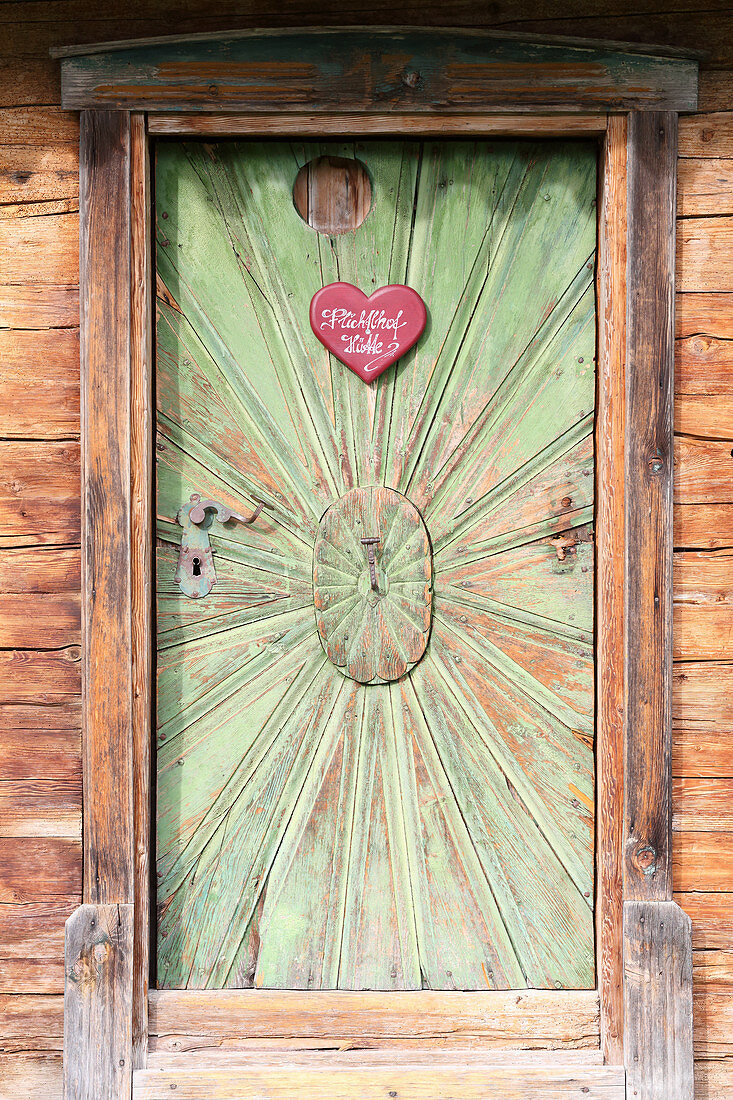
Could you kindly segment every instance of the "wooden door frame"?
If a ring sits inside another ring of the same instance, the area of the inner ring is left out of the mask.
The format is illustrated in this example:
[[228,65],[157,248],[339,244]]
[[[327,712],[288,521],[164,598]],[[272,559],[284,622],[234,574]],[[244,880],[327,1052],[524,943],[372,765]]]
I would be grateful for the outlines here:
[[[62,50],[63,106],[81,110],[80,203],[82,430],[83,827],[83,904],[67,922],[64,1062],[67,1098],[130,1097],[132,1070],[147,1066],[152,826],[150,811],[153,690],[153,476],[151,208],[149,150],[151,136],[387,135],[597,137],[600,142],[596,468],[597,776],[596,935],[601,1047],[606,1064],[625,1064],[628,1096],[669,1100],[692,1097],[691,936],[689,919],[672,900],[671,855],[672,412],[677,113],[696,107],[697,64],[689,58],[596,43],[537,42],[473,31],[408,31],[296,32],[285,31],[175,39]],[[164,992],[172,1013],[222,1013],[242,993]],[[517,997],[490,993],[454,995],[493,1013],[492,1041],[511,1045],[503,1028]],[[583,993],[526,995],[543,1020],[584,1007]],[[417,994],[364,994],[383,1010],[386,996],[407,1007]],[[331,87],[335,65],[344,78],[336,106]],[[257,990],[257,1013],[278,1002]],[[169,79],[161,59],[179,61]],[[319,60],[338,43],[328,69]],[[263,50],[274,75],[263,77]]]

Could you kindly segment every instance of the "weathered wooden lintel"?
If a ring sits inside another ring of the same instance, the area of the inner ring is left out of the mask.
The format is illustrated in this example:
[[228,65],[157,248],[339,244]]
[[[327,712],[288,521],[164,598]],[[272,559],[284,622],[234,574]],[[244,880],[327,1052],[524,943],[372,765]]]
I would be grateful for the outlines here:
[[416,113],[569,111],[696,110],[698,60],[606,44],[567,40],[535,40],[474,29],[330,28],[311,30],[300,28],[142,41],[135,43],[112,43],[54,51],[62,60],[62,105],[67,109],[101,108],[130,110],[223,112],[242,109],[252,112]]

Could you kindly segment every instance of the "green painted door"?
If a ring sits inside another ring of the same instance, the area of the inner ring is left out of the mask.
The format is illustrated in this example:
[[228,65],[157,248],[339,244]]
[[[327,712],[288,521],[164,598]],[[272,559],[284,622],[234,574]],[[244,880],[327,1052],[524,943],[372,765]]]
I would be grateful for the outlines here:
[[[376,989],[586,988],[595,985],[593,916],[594,712],[593,572],[596,148],[587,142],[362,142],[358,143],[159,143],[155,178],[158,282],[157,359],[158,670],[157,817],[158,985],[165,987],[254,987]],[[309,302],[318,288],[339,279],[369,292],[387,283],[408,283],[427,302],[428,325],[416,348],[369,386],[326,352],[309,327]],[[368,169],[372,193],[369,214],[354,232],[324,236],[304,222],[293,205],[293,186],[299,167],[324,153],[359,159]],[[208,595],[187,596],[176,581],[182,536],[212,547],[216,581]],[[186,520],[192,493],[247,514],[261,500],[267,508],[249,527],[210,510],[200,527]],[[373,594],[362,535],[377,527],[381,593]]]

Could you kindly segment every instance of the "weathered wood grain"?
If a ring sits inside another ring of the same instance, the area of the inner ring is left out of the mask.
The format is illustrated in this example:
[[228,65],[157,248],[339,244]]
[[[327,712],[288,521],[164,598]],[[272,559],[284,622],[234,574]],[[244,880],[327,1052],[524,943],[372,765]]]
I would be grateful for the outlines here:
[[343,114],[332,116],[303,113],[279,113],[273,117],[241,113],[231,114],[152,114],[149,121],[149,132],[154,135],[210,137],[240,135],[280,136],[284,133],[312,137],[368,134],[374,136],[394,135],[401,137],[408,133],[413,136],[444,136],[477,135],[543,137],[603,134],[607,124],[606,112],[586,115],[488,114],[463,114],[454,112],[441,116],[395,114]]
[[597,556],[597,659],[602,670],[598,688],[596,772],[599,832],[598,843],[596,927],[598,931],[598,965],[601,1000],[601,1039],[605,1058],[614,1064],[622,1061],[623,1042],[622,935],[623,798],[624,614],[624,566],[623,555],[625,504],[623,481],[617,476],[624,463],[625,444],[626,280],[626,157],[627,119],[610,118],[604,151],[599,232],[599,330],[602,334],[599,350],[598,404],[596,434],[598,451],[596,552]]
[[36,287],[73,284],[78,283],[79,273],[78,245],[79,235],[79,216],[73,212],[65,215],[3,220],[0,238],[0,284]]
[[63,438],[79,435],[79,332],[74,329],[59,329],[43,331],[0,330],[0,354],[3,364],[3,372],[0,381],[0,438],[44,439]]
[[683,217],[707,215],[730,215],[733,211],[733,159],[681,159],[678,163],[678,214]]
[[733,218],[726,216],[716,217],[700,217],[680,219],[677,236],[677,278],[676,285],[678,291],[713,292],[733,292]]
[[[733,339],[733,296],[729,293],[676,293],[675,325],[677,337],[684,337],[705,334],[723,339]],[[696,392],[684,390],[679,392]]]
[[23,645],[40,649],[56,649],[80,643],[80,598],[78,593],[22,593],[0,594],[0,617],[3,645],[11,648]]
[[30,730],[17,723],[17,728],[13,728],[6,718],[0,726],[0,774],[4,780],[19,780],[32,779],[69,783],[73,789],[81,784],[81,743],[79,730],[50,730],[41,728],[42,723],[48,726],[52,725],[52,718],[46,718],[45,711],[55,709],[48,706],[34,722]]
[[79,325],[79,297],[78,286],[74,284],[67,286],[45,286],[29,285],[21,282],[17,284],[0,285],[0,328],[45,329],[50,327],[75,328]]
[[652,113],[629,116],[628,265],[626,475],[626,636],[625,859],[625,898],[666,900],[671,894],[670,867],[671,807],[670,803],[672,614],[672,402],[674,343],[674,214],[677,124],[676,116]]
[[673,674],[673,707],[678,718],[684,716],[685,720],[712,724],[721,729],[733,725],[733,662],[685,662],[674,667]]
[[[62,105],[68,108],[115,107],[142,110],[229,110],[242,103],[260,110],[355,111],[380,109],[384,103],[409,112],[440,109],[517,111],[534,107],[569,111],[642,107],[672,110],[694,110],[697,102],[697,65],[694,61],[631,53],[624,55],[601,47],[531,42],[479,31],[443,32],[393,29],[347,30],[253,32],[192,42],[160,39],[106,52],[100,46],[85,57],[82,50],[62,51]],[[330,59],[327,69],[321,65],[325,55]]]
[[78,840],[48,837],[44,838],[27,838],[21,846],[15,838],[0,838],[0,902],[21,902],[55,898],[62,901],[78,892],[81,876],[81,846]]
[[675,901],[691,916],[692,924],[693,949],[722,949],[728,951],[733,947],[733,913],[731,909],[731,897],[723,893],[682,892],[675,894]]
[[0,144],[0,203],[20,203],[69,198],[78,196],[78,144],[51,140],[46,145]]
[[63,995],[25,995],[17,993],[13,995],[0,994],[0,1036],[3,1052],[38,1051],[61,1051],[63,1047]]
[[733,1049],[733,995],[709,994],[695,994],[693,1001],[694,1027],[694,1039],[696,1056],[700,1058],[723,1059],[730,1059]]
[[81,905],[66,922],[65,945],[64,1040],[64,1095],[67,1100],[97,1100],[101,1097],[125,1097],[130,1095],[132,1079],[132,983],[133,905]]
[[694,505],[674,504],[674,542],[676,547],[685,548],[715,549],[733,547],[733,505],[710,503],[692,504]]
[[[0,701],[0,731],[11,734],[29,730],[34,732],[51,731],[79,731],[81,727],[81,701],[79,692],[76,697],[49,699],[40,704],[23,704],[15,705]],[[78,649],[75,657],[79,659]]]
[[727,949],[715,949],[711,950],[699,949],[693,951],[693,982],[696,993],[733,995],[733,950]]
[[70,702],[81,694],[81,655],[79,647],[71,646],[54,651],[16,650],[0,651],[0,704],[42,705],[59,704]]
[[674,836],[673,859],[675,888],[682,893],[696,891],[733,892],[733,832],[685,830],[676,832]]
[[598,1049],[599,1040],[598,995],[592,991],[491,991],[476,993],[420,991],[393,991],[388,998],[377,992],[321,991],[317,997],[306,991],[231,990],[201,991],[150,990],[150,1051],[278,1048],[295,1049],[313,1047],[342,1049],[356,1042],[363,1048],[402,1046],[419,1041],[432,1048],[457,1047],[559,1049]]
[[132,772],[131,715],[132,700],[130,590],[130,321],[127,307],[130,293],[130,124],[128,115],[92,111],[81,117],[80,251],[82,328],[81,335],[83,453],[82,516],[82,620],[85,688],[84,701],[84,899],[96,903],[127,902],[133,899]]
[[62,1055],[52,1053],[33,1053],[20,1052],[13,1054],[0,1054],[0,1100],[33,1100],[41,1095],[46,1100],[62,1100],[63,1094]]
[[63,903],[41,902],[0,904],[0,992],[8,994],[22,992],[41,994],[48,993],[62,994],[64,985],[64,922],[79,903],[78,896]]
[[698,95],[698,111],[703,112],[722,112],[727,110],[733,100],[733,72],[722,69],[707,69],[700,72]]
[[48,837],[81,840],[81,784],[72,784],[68,781],[27,779],[13,780],[0,778],[0,837]]
[[[681,158],[733,158],[733,111],[716,109],[716,113],[706,113],[713,108],[705,108],[704,112],[688,116],[680,120],[679,140],[679,154]],[[730,81],[730,73],[717,74],[709,73],[706,78],[710,85],[717,78],[723,81]],[[730,107],[730,100],[726,106]]]
[[733,502],[733,448],[730,440],[714,440],[689,437],[678,437],[675,441],[675,452],[674,486],[675,504],[720,504]]
[[730,630],[731,610],[725,607],[691,606],[675,606],[674,615],[673,640],[673,653],[675,660],[684,661],[705,659],[716,660],[733,658],[733,641]]
[[167,1100],[173,1090],[183,1100],[252,1100],[266,1093],[275,1100],[288,1100],[296,1094],[304,1100],[315,1100],[326,1095],[332,1100],[350,1100],[355,1096],[368,1100],[381,1100],[386,1096],[398,1096],[406,1100],[441,1100],[448,1095],[458,1095],[464,1100],[483,1100],[489,1094],[493,1100],[563,1100],[581,1093],[590,1100],[625,1100],[624,1068],[607,1066],[569,1068],[551,1063],[532,1067],[498,1067],[432,1066],[429,1062],[421,1066],[359,1069],[338,1067],[284,1067],[277,1065],[252,1066],[242,1071],[232,1068],[191,1070],[184,1073],[162,1070],[141,1070],[134,1075],[133,1100]]
[[733,395],[719,395],[685,394],[677,397],[675,401],[675,431],[680,434],[728,440],[733,440]]
[[725,727],[717,729],[709,723],[696,723],[686,720],[685,715],[679,715],[673,733],[673,775],[681,777],[691,776],[726,777],[733,776],[733,729]]
[[151,229],[150,163],[145,118],[135,114],[131,119],[130,141],[131,285],[131,345],[130,362],[131,560],[132,732],[133,775],[134,923],[132,993],[133,1005],[132,1036],[133,1068],[145,1066],[148,1041],[147,1003],[150,972],[150,915],[152,825],[151,820],[151,772],[153,688],[153,635],[154,517],[152,451],[153,447]]
[[733,778],[717,777],[682,777],[673,779],[673,803],[674,807],[673,826],[674,831],[733,831]]
[[624,975],[626,1087],[629,1094],[644,1100],[692,1100],[694,1090],[693,1077],[692,956],[690,918],[672,901],[634,901],[624,904]]
[[696,1056],[695,1069],[695,1095],[698,1100],[733,1100],[733,1078],[730,1063],[724,1060],[718,1061],[704,1059]]
[[78,544],[80,535],[79,508],[79,484],[80,480],[79,445],[74,441],[34,443],[3,440],[0,444],[0,460],[4,473],[0,486],[0,545],[17,546],[33,544]]

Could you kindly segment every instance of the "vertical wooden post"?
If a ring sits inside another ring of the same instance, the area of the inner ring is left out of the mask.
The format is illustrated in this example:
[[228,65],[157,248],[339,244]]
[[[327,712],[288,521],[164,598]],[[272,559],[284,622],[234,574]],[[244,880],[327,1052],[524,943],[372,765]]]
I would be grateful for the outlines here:
[[134,892],[131,614],[130,549],[131,530],[130,485],[130,296],[131,272],[130,185],[130,117],[127,112],[87,111],[81,115],[80,172],[80,281],[82,401],[82,634],[84,658],[83,681],[83,896],[85,903],[68,919],[66,931],[64,1078],[66,1100],[116,1100],[130,1095],[132,1066],[132,957]]
[[628,124],[627,389],[626,454],[626,578],[624,844],[624,895],[625,1058],[628,1096],[645,1100],[692,1100],[691,928],[689,919],[671,900],[671,733],[674,284],[676,193],[677,116],[671,112],[632,112]]

